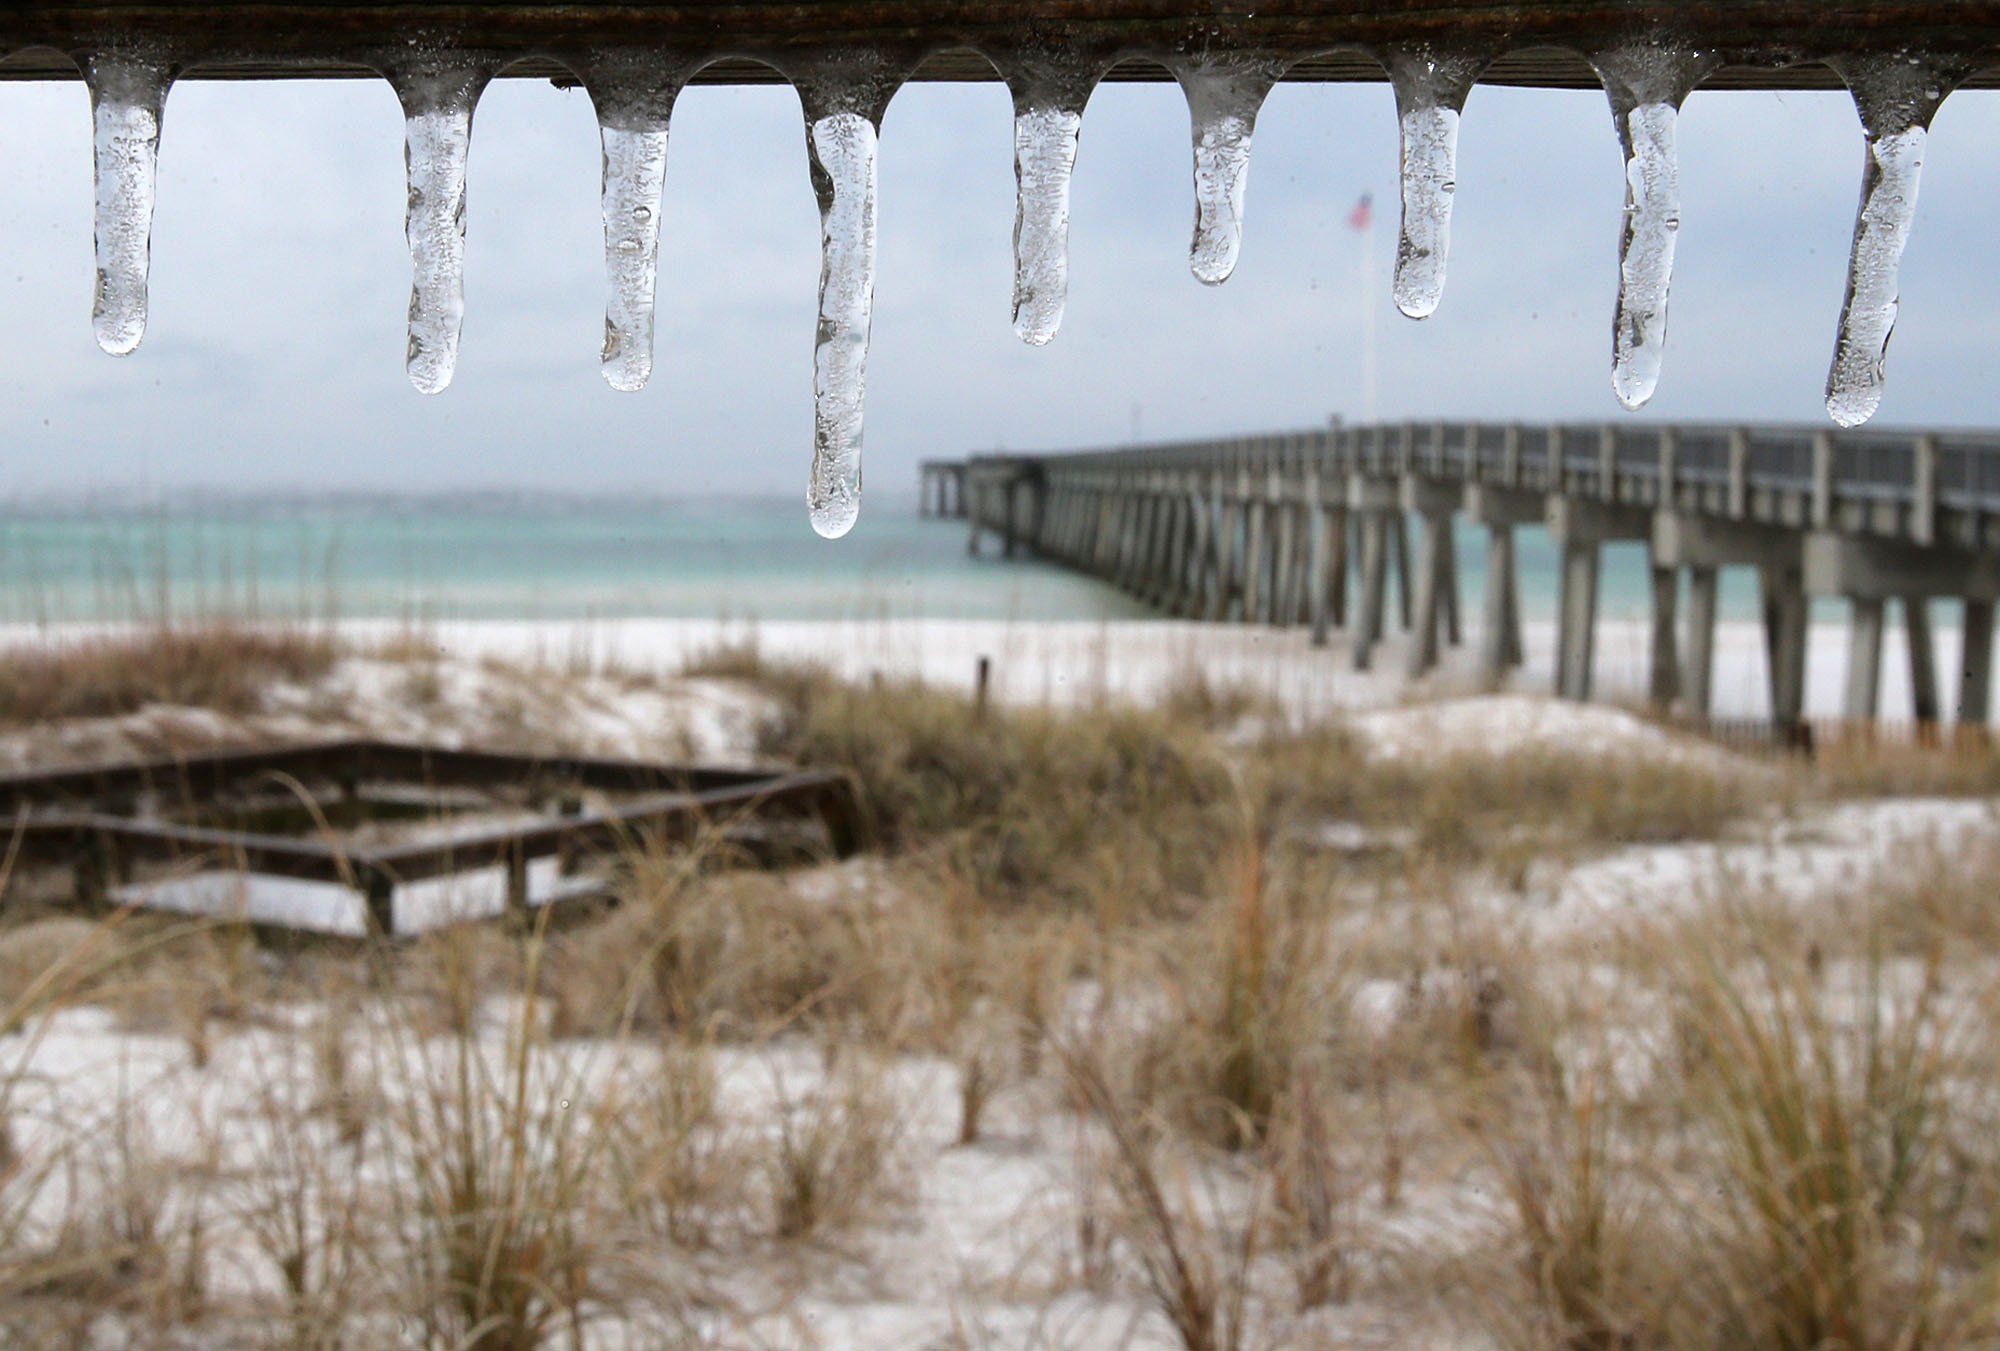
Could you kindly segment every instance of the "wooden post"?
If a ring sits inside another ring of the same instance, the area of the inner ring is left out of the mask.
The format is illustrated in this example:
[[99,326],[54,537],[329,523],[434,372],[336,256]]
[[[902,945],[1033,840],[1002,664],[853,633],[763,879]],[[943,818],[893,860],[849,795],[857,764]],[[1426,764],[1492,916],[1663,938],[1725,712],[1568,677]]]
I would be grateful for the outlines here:
[[1282,477],[1274,509],[1278,517],[1274,555],[1276,567],[1268,622],[1282,628],[1293,622],[1296,614],[1296,592],[1295,588],[1296,528],[1293,504],[1284,490]]
[[1264,618],[1267,602],[1265,579],[1267,569],[1265,527],[1266,507],[1260,492],[1245,503],[1246,524],[1245,564],[1241,575],[1243,594],[1241,621],[1246,624],[1259,622]]
[[1198,475],[1190,486],[1191,536],[1188,587],[1181,613],[1188,618],[1201,619],[1207,613],[1214,582],[1213,550],[1214,546],[1213,501],[1205,487],[1212,486],[1212,481]]
[[1488,556],[1480,664],[1482,677],[1487,688],[1496,689],[1503,683],[1507,671],[1520,665],[1524,658],[1518,592],[1518,572],[1513,525],[1495,521],[1488,526]]
[[1934,638],[1929,618],[1927,598],[1910,594],[1902,599],[1911,674],[1913,715],[1920,728],[1934,728],[1940,718],[1940,696]]
[[505,904],[507,912],[514,916],[526,915],[529,903],[529,894],[527,860],[524,847],[518,838],[508,843],[505,852]]
[[1990,702],[1992,686],[1995,606],[1993,601],[1968,599],[1963,604],[1961,678],[1958,700],[1958,721],[1961,732],[1974,732],[1983,736],[1990,721]]
[[1706,719],[1711,713],[1715,639],[1718,619],[1719,569],[1711,566],[1690,567],[1689,588],[1690,609],[1688,641],[1688,657],[1683,669],[1683,693],[1686,709],[1697,718]]
[[1329,512],[1315,488],[1308,496],[1309,555],[1307,567],[1308,613],[1312,646],[1325,647],[1329,639],[1330,612],[1328,590],[1330,529]]
[[1735,427],[1727,435],[1727,515],[1741,519],[1748,511],[1749,436],[1747,430]]
[[1936,522],[1938,498],[1939,452],[1937,437],[1927,434],[1917,437],[1913,449],[1913,497],[1909,527],[1910,537],[1919,545],[1933,545],[1936,541]]
[[393,900],[394,884],[392,878],[378,867],[366,867],[360,870],[358,881],[370,923],[371,936],[379,938],[393,937],[396,933]]
[[1386,596],[1387,513],[1372,510],[1359,513],[1361,585],[1361,616],[1353,647],[1355,670],[1364,671],[1370,669],[1373,647],[1382,636]]
[[1555,684],[1558,696],[1580,701],[1590,698],[1594,654],[1594,636],[1601,545],[1593,540],[1571,538],[1563,540],[1557,666]]
[[1871,723],[1878,714],[1885,603],[1878,597],[1856,596],[1852,599],[1844,712],[1847,721],[1856,724]]
[[1782,736],[1795,740],[1802,726],[1808,611],[1801,576],[1795,569],[1770,566],[1759,569],[1764,593],[1764,608],[1773,722]]
[[1655,707],[1661,710],[1670,708],[1678,696],[1680,682],[1676,614],[1679,589],[1679,573],[1677,568],[1654,566],[1650,569],[1652,598],[1649,697]]
[[1454,518],[1447,516],[1444,522],[1445,537],[1441,557],[1443,570],[1442,587],[1446,640],[1451,647],[1458,647],[1464,642],[1461,613],[1461,592],[1459,575],[1457,541]]
[[1408,658],[1408,670],[1413,677],[1426,674],[1438,664],[1439,634],[1443,620],[1441,594],[1450,546],[1450,515],[1428,514],[1423,517],[1424,534],[1423,547],[1419,562],[1415,631]]
[[1390,533],[1393,546],[1400,621],[1402,628],[1407,631],[1413,626],[1412,572],[1408,536],[1408,519],[1406,513],[1398,510],[1390,514]]
[[1812,451],[1812,495],[1810,518],[1813,528],[1822,530],[1832,528],[1834,512],[1835,481],[1834,442],[1830,433],[1821,430],[1814,435]]
[[1332,626],[1345,629],[1348,623],[1348,580],[1350,555],[1352,544],[1349,514],[1344,506],[1336,505],[1330,509],[1328,528],[1329,545],[1328,607]]

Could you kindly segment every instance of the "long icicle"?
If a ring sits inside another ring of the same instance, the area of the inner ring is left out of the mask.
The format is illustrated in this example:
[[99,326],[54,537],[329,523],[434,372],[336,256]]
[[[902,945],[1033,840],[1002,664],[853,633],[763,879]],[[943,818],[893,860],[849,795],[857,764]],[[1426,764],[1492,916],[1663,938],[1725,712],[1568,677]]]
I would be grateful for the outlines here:
[[92,104],[94,151],[95,282],[92,315],[95,337],[102,350],[116,356],[130,355],[140,344],[147,324],[151,232],[156,200],[157,157],[164,105],[172,78],[171,66],[157,58],[108,53],[88,57],[83,66]]
[[1082,107],[1016,101],[1015,154],[1017,205],[1014,233],[1013,321],[1015,334],[1030,345],[1043,346],[1057,334],[1065,311],[1068,280],[1068,244],[1071,180],[1079,142]]
[[1686,52],[1647,44],[1638,44],[1599,55],[1593,59],[1609,99],[1623,154],[1625,187],[1619,246],[1620,281],[1613,330],[1612,385],[1620,404],[1630,411],[1641,407],[1654,396],[1661,372],[1667,331],[1668,299],[1681,213],[1676,142],[1678,110],[1706,63]]
[[1394,300],[1402,314],[1418,320],[1430,316],[1440,303],[1445,283],[1452,210],[1456,187],[1456,157],[1461,109],[1486,58],[1423,47],[1392,52],[1388,65],[1398,110],[1401,194],[1401,217],[1393,286]]
[[425,394],[438,394],[450,384],[454,373],[464,309],[463,282],[466,218],[466,171],[474,109],[486,81],[485,73],[471,68],[404,75],[394,81],[405,113],[408,198],[406,233],[413,263],[413,284],[409,308],[406,368],[414,387]]
[[812,117],[807,125],[810,165],[821,217],[822,261],[815,357],[814,449],[808,492],[809,516],[814,529],[825,538],[839,538],[851,529],[859,514],[866,354],[869,342],[876,254],[877,127],[870,118],[848,110]]
[[1898,314],[1900,263],[1913,222],[1929,125],[1951,82],[1917,58],[1899,55],[1844,64],[1841,69],[1855,100],[1865,135],[1864,173],[1835,351],[1827,379],[1825,402],[1829,417],[1841,427],[1857,427],[1874,415],[1884,395],[1886,353]]
[[644,387],[652,371],[660,216],[670,128],[664,111],[658,118],[604,117],[600,122],[603,167],[601,199],[608,284],[601,371],[606,382],[619,391],[636,391]]
[[1284,67],[1270,58],[1231,55],[1178,65],[1173,69],[1188,101],[1192,134],[1196,209],[1189,264],[1195,277],[1206,285],[1220,285],[1230,277],[1240,253],[1245,195],[1252,138],[1258,111]]

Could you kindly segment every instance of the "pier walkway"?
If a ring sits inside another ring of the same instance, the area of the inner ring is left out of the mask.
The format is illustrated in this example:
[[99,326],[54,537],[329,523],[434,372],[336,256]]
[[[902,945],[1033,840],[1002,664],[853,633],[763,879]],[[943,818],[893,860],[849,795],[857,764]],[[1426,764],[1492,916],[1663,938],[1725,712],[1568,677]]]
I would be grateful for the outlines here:
[[[1964,657],[1955,682],[1957,721],[1971,727],[1990,723],[1995,600],[2000,600],[2000,432],[1634,424],[1622,426],[1434,423],[1341,427],[1104,451],[983,456],[922,465],[925,511],[967,518],[972,552],[991,536],[1008,557],[1025,552],[1095,575],[1167,613],[1215,621],[1309,627],[1317,644],[1336,626],[1351,632],[1354,665],[1367,670],[1383,635],[1392,570],[1412,674],[1424,674],[1465,631],[1453,529],[1459,515],[1486,530],[1487,561],[1479,669],[1493,686],[1524,661],[1515,530],[1547,528],[1561,554],[1555,687],[1566,698],[1589,698],[1602,545],[1619,540],[1646,544],[1651,574],[1650,698],[1658,707],[1708,717],[1721,569],[1757,570],[1774,722],[1782,729],[1803,727],[1809,600],[1836,597],[1851,606],[1845,717],[1858,722],[1878,717],[1883,641],[1893,603],[1909,647],[1915,720],[1934,724],[1943,709],[1930,602],[1961,605]],[[1688,614],[1679,615],[1685,570]]]

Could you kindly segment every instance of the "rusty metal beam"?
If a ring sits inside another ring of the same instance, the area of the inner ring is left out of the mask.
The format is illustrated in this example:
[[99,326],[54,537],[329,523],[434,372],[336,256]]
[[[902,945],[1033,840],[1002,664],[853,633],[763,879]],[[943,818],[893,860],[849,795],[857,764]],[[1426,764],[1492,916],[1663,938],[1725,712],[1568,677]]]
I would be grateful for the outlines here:
[[143,45],[167,50],[185,72],[199,78],[349,77],[449,52],[511,75],[584,82],[605,54],[667,54],[699,83],[762,83],[791,78],[828,59],[864,50],[885,58],[896,75],[922,80],[988,80],[1016,76],[1025,64],[1054,57],[1104,70],[1110,79],[1168,79],[1161,58],[1248,51],[1290,62],[1288,78],[1319,81],[1381,80],[1379,54],[1411,43],[1470,49],[1494,56],[1482,80],[1491,84],[1595,88],[1599,82],[1584,56],[1645,36],[1662,36],[1721,54],[1723,64],[1703,82],[1709,88],[1839,88],[1840,78],[1825,62],[1867,53],[1903,50],[1926,53],[1975,72],[1968,84],[1991,85],[2000,62],[2000,0],[1543,0],[1536,4],[1430,0],[1383,5],[1354,0],[1270,0],[1221,6],[1184,0],[798,0],[786,4],[691,0],[598,4],[352,3],[336,0],[207,5],[177,0],[108,4],[66,0],[28,0],[0,7],[0,79],[75,79],[74,54]]

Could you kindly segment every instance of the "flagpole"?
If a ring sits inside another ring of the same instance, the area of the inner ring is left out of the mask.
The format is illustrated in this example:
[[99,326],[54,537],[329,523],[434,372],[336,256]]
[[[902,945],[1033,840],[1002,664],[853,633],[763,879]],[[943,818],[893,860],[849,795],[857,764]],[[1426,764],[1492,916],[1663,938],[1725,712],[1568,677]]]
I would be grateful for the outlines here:
[[1360,268],[1361,273],[1358,291],[1362,310],[1362,353],[1363,423],[1371,425],[1377,420],[1377,309],[1374,294],[1373,247],[1373,210],[1366,217],[1361,231]]

